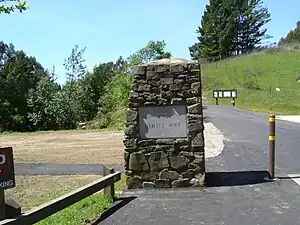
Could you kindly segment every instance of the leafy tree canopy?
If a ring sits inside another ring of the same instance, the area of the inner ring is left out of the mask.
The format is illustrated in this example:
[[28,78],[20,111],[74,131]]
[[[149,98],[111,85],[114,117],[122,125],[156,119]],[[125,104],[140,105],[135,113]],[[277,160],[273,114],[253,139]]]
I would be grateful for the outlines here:
[[286,36],[287,37],[282,37],[279,42],[278,45],[281,46],[285,44],[298,43],[300,42],[300,21],[298,21],[295,29],[291,30]]
[[139,50],[135,53],[128,57],[128,61],[132,66],[137,65],[142,63],[146,63],[152,61],[164,58],[171,58],[171,56],[172,56],[170,52],[166,52],[164,49],[166,45],[165,41],[149,41],[149,43],[143,48]]
[[21,13],[29,8],[27,2],[28,1],[22,0],[0,0],[0,14],[6,13],[4,14],[9,14],[13,12],[18,11]]
[[208,5],[206,5],[204,13],[201,20],[201,23],[197,30],[198,36],[198,42],[189,47],[191,57],[196,60],[202,60],[210,62],[230,57],[230,56],[242,54],[250,52],[260,47],[264,39],[271,38],[266,33],[267,30],[263,26],[270,21],[270,14],[267,8],[262,5],[262,0],[210,0]]

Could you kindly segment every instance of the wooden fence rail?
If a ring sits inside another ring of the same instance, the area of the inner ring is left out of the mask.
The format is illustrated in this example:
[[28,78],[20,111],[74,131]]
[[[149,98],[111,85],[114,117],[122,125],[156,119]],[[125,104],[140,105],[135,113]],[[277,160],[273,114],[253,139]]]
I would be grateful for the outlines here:
[[8,219],[0,221],[0,225],[28,225],[33,224],[42,220],[79,201],[103,189],[109,190],[109,192],[114,200],[114,183],[121,179],[121,172],[115,172],[112,170],[109,171],[114,173],[107,175],[100,179],[96,181],[64,195],[55,199],[35,208],[24,213],[14,219]]

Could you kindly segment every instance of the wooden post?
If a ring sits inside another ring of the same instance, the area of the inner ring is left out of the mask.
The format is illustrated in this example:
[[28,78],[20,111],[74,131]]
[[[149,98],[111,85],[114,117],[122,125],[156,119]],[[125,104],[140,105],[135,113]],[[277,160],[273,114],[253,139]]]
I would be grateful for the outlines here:
[[269,164],[270,178],[273,179],[274,179],[275,175],[275,142],[276,138],[275,129],[275,115],[270,115],[269,118]]
[[232,102],[234,108],[235,106],[235,98],[232,98]]
[[[104,195],[108,196],[110,195],[113,199],[114,201],[115,195],[114,183],[112,183],[112,185],[105,188],[104,189]],[[104,164],[103,166],[103,176],[106,176],[115,172],[114,169],[115,168],[108,169],[110,168],[107,168]]]
[[[114,202],[115,200],[115,190],[114,181],[110,187],[110,194]],[[115,173],[115,172],[114,168],[111,168],[110,172],[111,174]]]
[[216,100],[216,105],[219,105],[218,101],[218,97],[214,100]]
[[6,212],[5,207],[6,209],[5,200],[5,196],[4,189],[0,189],[0,220],[2,220],[6,219]]
[[[108,169],[104,164],[103,166],[103,177],[107,176],[109,173]],[[105,195],[109,195],[110,194],[110,190],[109,187],[107,187],[103,189],[104,196]]]

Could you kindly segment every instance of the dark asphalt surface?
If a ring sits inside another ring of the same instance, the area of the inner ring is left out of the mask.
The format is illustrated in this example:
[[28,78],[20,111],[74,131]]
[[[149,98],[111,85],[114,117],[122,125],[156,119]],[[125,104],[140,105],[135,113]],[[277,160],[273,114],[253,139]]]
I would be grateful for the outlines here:
[[223,225],[293,225],[300,224],[300,186],[290,179],[283,177],[289,173],[300,173],[300,166],[299,162],[300,156],[300,140],[299,136],[300,124],[277,120],[276,162],[276,174],[280,174],[281,178],[272,182],[268,182],[264,179],[268,165],[268,115],[248,112],[229,107],[215,106],[209,106],[204,112],[208,119],[226,136],[225,147],[221,155],[205,160],[208,173],[208,177],[212,178],[212,185],[217,183],[219,187],[207,187],[202,189],[160,190],[150,191],[144,190],[126,191],[122,197],[131,196],[138,197],[101,223],[105,225],[146,225],[150,224],[173,225],[190,225],[194,224]]
[[[101,164],[53,164],[33,163],[16,163],[14,166],[16,175],[99,175],[103,174],[103,165]],[[115,169],[115,171],[123,171],[123,169],[122,165],[105,165],[106,167]]]
[[[268,134],[269,130],[268,114],[263,114],[255,113],[229,107],[209,106],[204,112],[207,117],[207,120],[213,123],[224,135],[229,140],[225,141],[225,148],[222,154],[215,158],[207,160],[206,164],[209,171],[257,170],[264,170],[268,169]],[[300,166],[299,162],[300,156],[300,137],[299,133],[300,129],[300,124],[286,121],[276,120],[276,171],[278,174],[295,173],[300,173]]]

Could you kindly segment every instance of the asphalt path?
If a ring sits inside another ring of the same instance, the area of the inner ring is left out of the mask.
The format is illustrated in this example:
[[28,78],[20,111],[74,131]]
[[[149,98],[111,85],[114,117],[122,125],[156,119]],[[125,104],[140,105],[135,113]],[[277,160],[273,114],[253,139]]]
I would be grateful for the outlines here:
[[[225,142],[225,148],[222,154],[216,158],[207,160],[206,163],[208,170],[219,171],[246,170],[263,170],[268,169],[268,142],[269,128],[268,115],[266,114],[250,112],[230,107],[214,106],[208,106],[205,111],[205,115],[210,122],[211,122],[223,133],[227,140]],[[300,166],[299,162],[300,156],[300,137],[299,133],[300,129],[300,124],[281,120],[276,120],[276,174],[300,173]]]
[[252,225],[256,224],[273,225],[300,224],[300,186],[286,175],[300,173],[300,166],[299,162],[300,156],[300,140],[299,136],[300,124],[283,121],[276,121],[276,174],[280,179],[273,181],[267,181],[268,157],[268,115],[244,111],[230,107],[216,106],[208,106],[204,111],[206,120],[213,123],[225,136],[225,148],[219,156],[206,160],[208,187],[203,188],[159,190],[132,190],[124,192],[123,197],[137,197],[100,224],[129,225],[151,224],[172,225],[206,224],[217,225]]

